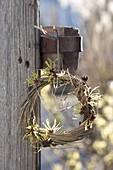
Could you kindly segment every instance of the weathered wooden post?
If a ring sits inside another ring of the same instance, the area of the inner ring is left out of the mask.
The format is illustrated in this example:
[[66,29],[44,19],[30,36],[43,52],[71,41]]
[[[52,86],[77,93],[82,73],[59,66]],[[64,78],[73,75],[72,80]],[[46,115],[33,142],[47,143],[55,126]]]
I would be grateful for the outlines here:
[[[0,170],[36,170],[36,155],[33,150],[28,143],[22,140],[22,132],[21,127],[18,126],[18,121],[20,117],[20,105],[25,99],[27,89],[26,87],[25,80],[29,75],[33,71],[36,69],[36,62],[39,62],[38,52],[39,48],[35,51],[35,44],[37,43],[35,38],[36,31],[34,34],[34,24],[36,24],[35,19],[37,19],[37,24],[39,21],[39,15],[35,18],[36,13],[39,0],[36,0],[34,4],[28,0],[27,1],[23,0],[18,0],[14,1],[10,0],[7,1],[1,0],[0,5],[0,15],[1,13],[0,22]],[[38,58],[36,61],[36,56]],[[39,63],[38,66],[39,68]]]

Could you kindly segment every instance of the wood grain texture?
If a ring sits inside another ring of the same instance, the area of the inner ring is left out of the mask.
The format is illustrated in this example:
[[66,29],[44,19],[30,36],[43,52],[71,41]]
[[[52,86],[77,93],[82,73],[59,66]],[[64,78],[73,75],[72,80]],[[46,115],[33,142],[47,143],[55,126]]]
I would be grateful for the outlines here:
[[[0,62],[0,170],[34,170],[34,154],[32,149],[27,142],[22,140],[22,131],[20,126],[18,126],[18,123],[20,115],[20,105],[24,100],[26,96],[27,86],[26,88],[25,80],[35,68],[35,50],[34,43],[35,45],[34,30],[34,10],[30,4],[29,6],[29,0],[1,0],[0,3]],[[26,65],[27,60],[30,66]],[[19,128],[19,133],[18,131]]]
[[[61,59],[60,64],[62,69],[63,66],[63,69],[67,70],[66,69],[68,68],[71,74],[75,74],[76,71],[78,67],[79,53],[80,52],[66,52],[64,53],[60,53],[60,61]],[[47,31],[50,35],[54,35],[55,34],[55,30],[53,29],[56,29],[58,33],[59,36],[80,36],[80,32],[79,29],[71,27],[67,27],[53,26],[43,26],[43,29]],[[57,53],[53,53],[49,52],[51,53],[47,52],[49,53],[43,53],[41,54],[42,58],[41,56],[42,63],[42,67],[45,67],[45,59],[46,61],[48,57],[49,58],[54,61],[55,61],[55,60],[57,57],[58,56]]]

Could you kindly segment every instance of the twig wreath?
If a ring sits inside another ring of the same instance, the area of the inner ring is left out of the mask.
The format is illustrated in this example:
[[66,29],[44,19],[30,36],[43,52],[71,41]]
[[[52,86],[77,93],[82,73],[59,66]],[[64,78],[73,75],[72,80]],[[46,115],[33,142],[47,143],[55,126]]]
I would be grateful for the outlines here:
[[[31,89],[28,94],[27,98],[24,102],[21,109],[22,109],[22,114],[26,123],[24,139],[26,138],[30,140],[30,142],[33,146],[38,143],[41,147],[54,147],[54,146],[67,144],[76,141],[81,140],[85,137],[93,132],[93,129],[92,124],[96,117],[97,113],[97,107],[98,101],[101,97],[99,92],[96,93],[95,90],[99,87],[95,87],[93,90],[87,83],[87,77],[80,78],[80,77],[70,74],[69,70],[61,70],[59,73],[56,68],[55,63],[50,60],[46,61],[46,63],[47,67],[43,70],[43,72],[39,78],[38,73],[34,73],[34,77],[33,75],[32,78],[28,79],[27,80],[28,83],[31,88]],[[79,114],[83,116],[82,122],[79,123],[78,127],[73,129],[69,131],[65,131],[62,133],[57,132],[61,129],[59,122],[58,125],[55,118],[54,123],[52,127],[50,125],[49,120],[46,120],[46,124],[44,123],[43,122],[44,128],[40,127],[36,120],[35,105],[38,97],[41,90],[42,89],[48,84],[52,85],[55,89],[63,85],[71,85],[71,94],[75,95],[78,99],[81,104],[81,108]]]

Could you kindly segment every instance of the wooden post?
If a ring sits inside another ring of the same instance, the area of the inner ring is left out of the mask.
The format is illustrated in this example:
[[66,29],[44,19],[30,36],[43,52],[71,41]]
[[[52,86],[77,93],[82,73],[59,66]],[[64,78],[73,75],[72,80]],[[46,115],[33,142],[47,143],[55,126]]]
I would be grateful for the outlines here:
[[[41,64],[40,53],[40,30],[39,30],[35,28],[35,68],[36,70],[41,68]],[[34,22],[35,26],[41,27],[40,26],[40,0],[35,0],[35,5]],[[41,152],[42,151],[38,152],[40,150],[40,146],[38,145],[36,145],[35,158],[35,170],[41,170]],[[40,98],[38,98],[36,104],[36,111],[38,124],[41,126],[41,103]],[[40,76],[40,71],[39,74]]]
[[25,83],[25,79],[31,74],[31,72],[35,70],[36,66],[35,61],[36,53],[35,46],[34,25],[35,5],[32,4],[32,0],[31,1],[27,0],[11,0],[5,1],[7,0],[1,0],[0,5],[0,46],[0,170],[37,170],[35,165],[34,160],[35,155],[33,150],[28,143],[22,140],[22,133],[21,126],[18,126],[18,122],[21,115],[19,110],[21,103],[25,100],[27,88]]

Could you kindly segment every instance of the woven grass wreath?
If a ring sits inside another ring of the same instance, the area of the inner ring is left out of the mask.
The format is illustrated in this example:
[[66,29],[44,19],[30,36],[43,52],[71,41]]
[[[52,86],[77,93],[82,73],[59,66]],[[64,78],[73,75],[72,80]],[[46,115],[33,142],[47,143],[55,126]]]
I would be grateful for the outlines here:
[[[46,63],[47,67],[43,70],[43,72],[40,77],[39,77],[37,73],[33,74],[32,78],[28,79],[27,80],[28,83],[31,89],[29,92],[27,97],[22,106],[22,115],[26,123],[24,139],[26,138],[30,140],[30,142],[33,146],[38,143],[41,147],[54,147],[54,146],[67,144],[76,141],[81,140],[85,137],[93,132],[93,129],[92,124],[96,117],[97,113],[97,107],[98,101],[101,97],[99,92],[95,92],[95,90],[99,87],[97,87],[93,89],[87,84],[87,77],[80,78],[80,77],[70,74],[69,70],[62,70],[59,72],[57,71],[55,63],[50,60],[46,61]],[[79,123],[78,127],[73,129],[69,131],[65,131],[62,133],[58,132],[61,128],[60,124],[57,124],[56,120],[54,120],[54,123],[52,127],[50,125],[49,120],[46,120],[46,124],[44,123],[43,122],[44,128],[40,127],[36,119],[35,107],[37,99],[42,88],[44,88],[44,87],[49,84],[55,88],[59,88],[60,86],[67,85],[71,85],[71,94],[75,95],[78,99],[81,104],[80,114],[83,118],[81,122]]]

